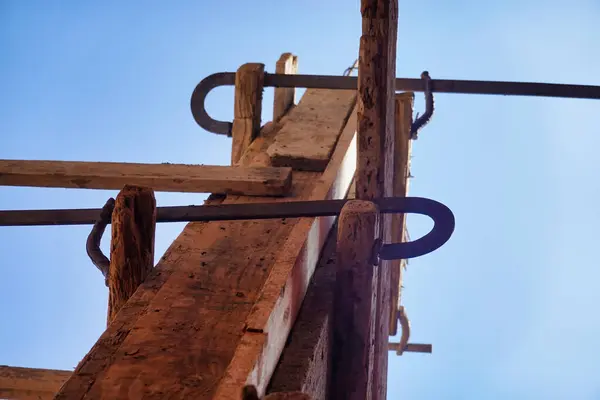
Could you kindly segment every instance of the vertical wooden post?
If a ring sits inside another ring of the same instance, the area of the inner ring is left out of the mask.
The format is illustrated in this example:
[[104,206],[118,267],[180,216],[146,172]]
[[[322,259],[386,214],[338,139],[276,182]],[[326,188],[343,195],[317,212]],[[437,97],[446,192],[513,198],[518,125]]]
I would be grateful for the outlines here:
[[[296,91],[295,88],[274,88],[273,122],[278,122],[280,118],[288,112],[291,107],[295,104],[295,95]],[[296,74],[298,69],[298,57],[290,53],[283,53],[276,64],[276,74]]]
[[[358,92],[358,153],[356,181],[356,199],[368,200],[393,194],[395,137],[394,126],[394,105],[398,8],[398,0],[361,0],[362,30],[359,53]],[[375,287],[373,297],[374,307],[372,311],[375,321],[363,320],[362,324],[370,323],[372,327],[371,339],[374,344],[371,355],[374,359],[373,368],[367,372],[372,378],[371,393],[366,397],[374,400],[385,399],[387,390],[387,364],[388,358],[387,345],[390,328],[391,286],[391,269],[385,261],[375,269],[372,279]],[[392,221],[390,215],[384,215],[379,229],[385,243],[391,240]]]
[[242,155],[258,134],[260,130],[262,105],[262,98],[264,78],[264,64],[256,63],[248,63],[241,66],[236,73],[234,103],[234,118],[232,128],[232,165],[237,165]]
[[332,383],[330,389],[331,399],[363,400],[371,398],[370,383],[372,377],[370,373],[373,369],[373,343],[371,339],[371,323],[374,318],[372,310],[372,297],[377,288],[374,279],[374,262],[373,257],[374,243],[379,227],[379,211],[375,204],[369,201],[351,200],[345,204],[338,219],[338,234],[337,253],[338,265],[334,290],[332,334]]
[[[410,160],[411,146],[410,131],[413,115],[414,93],[410,92],[396,94],[395,99],[395,146],[394,159],[395,171],[393,193],[394,197],[403,197],[407,196],[408,192],[410,169]],[[390,307],[390,336],[396,335],[398,327],[397,308],[401,296],[402,274],[402,268],[407,260],[393,260],[388,263],[391,270],[391,304],[396,306]],[[391,240],[393,243],[402,242],[407,240],[405,233],[406,218],[405,214],[392,214]]]
[[156,217],[156,204],[153,189],[126,185],[116,197],[115,207],[112,216],[112,230],[110,265],[108,281],[109,285],[109,295],[108,326],[120,309],[134,293],[140,284],[144,281],[154,266],[154,248]]

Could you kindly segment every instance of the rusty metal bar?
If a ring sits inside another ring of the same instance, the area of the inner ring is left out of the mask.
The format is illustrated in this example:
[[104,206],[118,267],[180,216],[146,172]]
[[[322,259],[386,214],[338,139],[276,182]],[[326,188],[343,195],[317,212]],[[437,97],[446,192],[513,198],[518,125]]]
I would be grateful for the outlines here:
[[[600,99],[600,86],[569,84],[497,81],[455,80],[432,79],[428,82],[432,92],[441,93],[526,96],[589,99]],[[208,115],[205,108],[205,98],[211,90],[219,86],[230,86],[235,84],[235,72],[221,72],[206,77],[195,88],[191,98],[191,108],[193,117],[202,128],[213,133],[230,135],[231,129],[231,122],[215,120]],[[264,80],[264,87],[292,87],[326,89],[342,89],[349,90],[356,89],[358,84],[358,77],[349,76],[311,75],[290,75],[265,73]],[[422,79],[402,78],[395,78],[395,89],[399,91],[407,91],[422,92],[426,90],[425,83]]]

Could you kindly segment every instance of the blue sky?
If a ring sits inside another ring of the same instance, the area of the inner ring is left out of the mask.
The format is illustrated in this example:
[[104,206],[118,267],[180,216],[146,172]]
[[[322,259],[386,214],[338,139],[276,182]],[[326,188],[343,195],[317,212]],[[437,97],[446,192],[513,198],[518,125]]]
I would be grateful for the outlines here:
[[[595,307],[600,301],[596,249],[600,220],[597,152],[600,146],[596,117],[600,106],[597,101],[436,94],[436,115],[414,144],[410,194],[444,201],[454,212],[458,223],[453,238],[442,249],[411,262],[404,278],[404,303],[412,323],[413,341],[434,344],[434,354],[390,355],[389,398],[416,399],[600,399],[600,317]],[[190,94],[200,79],[214,72],[233,71],[244,62],[263,62],[271,73],[280,54],[289,50],[299,56],[300,73],[341,74],[357,55],[360,32],[359,1],[260,2],[224,1],[135,2],[0,1],[0,158],[100,161],[229,164],[230,140],[201,130],[194,122],[189,110]],[[426,68],[434,78],[538,81],[599,84],[600,3],[593,1],[507,1],[503,2],[453,1],[442,7],[438,1],[400,2],[397,76],[417,77]],[[0,301],[0,364],[72,370],[105,328],[107,293],[102,277],[87,258],[84,247],[90,227],[0,228],[0,268],[3,284]],[[0,209],[100,207],[115,191],[44,189],[4,187],[0,189]],[[208,98],[208,111],[217,119],[233,118],[233,88],[220,88]],[[157,230],[156,256],[160,257],[184,225],[160,224]],[[206,195],[156,194],[159,205],[200,203]],[[431,225],[427,218],[409,217],[411,237],[425,233]],[[263,121],[271,119],[272,88],[265,91]],[[423,108],[421,94],[417,94],[416,111]]]

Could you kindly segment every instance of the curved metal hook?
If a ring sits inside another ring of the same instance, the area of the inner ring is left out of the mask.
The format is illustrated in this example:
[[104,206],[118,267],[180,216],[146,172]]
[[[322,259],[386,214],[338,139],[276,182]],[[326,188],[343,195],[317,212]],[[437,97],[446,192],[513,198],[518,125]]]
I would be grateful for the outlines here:
[[209,116],[205,107],[205,100],[208,93],[215,88],[221,86],[228,86],[235,85],[235,73],[227,72],[223,72],[210,75],[202,80],[195,88],[192,94],[191,101],[191,111],[194,118],[198,125],[209,132],[231,136],[232,123],[225,121],[218,121]]
[[414,140],[418,139],[417,135],[419,130],[427,124],[430,120],[433,114],[434,110],[434,104],[433,91],[431,85],[431,79],[427,70],[421,73],[421,79],[423,80],[426,106],[426,109],[423,115],[419,116],[417,113],[417,117],[411,126],[410,134],[410,138]]
[[101,239],[107,226],[111,220],[111,216],[115,206],[115,198],[109,198],[101,211],[99,219],[94,224],[86,242],[86,251],[89,257],[92,262],[104,276],[106,286],[108,286],[108,279],[110,264],[110,260],[104,254],[100,248]]
[[404,198],[384,198],[376,200],[382,213],[393,213],[398,212],[419,214],[428,216],[433,219],[434,225],[430,232],[424,236],[416,240],[407,242],[388,244],[383,244],[378,255],[380,259],[385,260],[406,259],[418,257],[434,251],[446,243],[453,233],[455,226],[455,219],[453,213],[448,207],[441,203],[430,199],[417,197],[406,197]]
[[401,338],[399,343],[399,347],[397,351],[397,355],[402,355],[407,347],[410,336],[410,322],[407,317],[404,306],[400,306],[398,310],[398,319],[400,323],[402,330]]

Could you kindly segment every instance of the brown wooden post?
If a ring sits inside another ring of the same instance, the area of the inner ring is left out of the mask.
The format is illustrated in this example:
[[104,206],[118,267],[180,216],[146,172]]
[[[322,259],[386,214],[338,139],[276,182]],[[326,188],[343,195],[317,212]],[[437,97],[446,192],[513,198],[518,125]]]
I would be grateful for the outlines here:
[[131,186],[127,185],[121,191],[116,198],[115,207],[112,216],[112,232],[110,265],[108,281],[109,291],[108,324],[110,324],[121,308],[129,299],[144,281],[153,268],[154,262],[154,250],[156,215],[156,203],[153,190],[149,188]]
[[[398,0],[361,0],[362,30],[359,52],[358,91],[358,153],[356,183],[356,199],[368,200],[393,195],[395,170],[394,165],[395,140],[394,119],[394,106],[398,4]],[[372,378],[371,393],[363,398],[386,399],[387,385],[388,337],[390,332],[391,284],[391,269],[388,262],[383,262],[375,269],[372,279],[375,288],[373,298],[375,304],[371,314],[375,316],[373,321],[366,319],[361,324],[372,323],[371,339],[368,343],[375,343],[371,356],[374,360],[373,368],[363,372]],[[379,230],[384,242],[390,242],[392,223],[391,216],[384,215]]]
[[[410,131],[413,115],[414,93],[410,92],[396,94],[395,99],[395,147],[394,158],[395,172],[393,193],[395,197],[405,197],[408,193],[410,170],[410,164],[411,144]],[[390,329],[390,336],[396,335],[398,327],[397,309],[401,297],[402,273],[402,269],[407,260],[393,260],[388,263],[391,270],[391,286]],[[406,218],[405,214],[392,214],[391,241],[395,243],[406,241],[406,237],[405,232]]]
[[[286,114],[295,103],[295,95],[296,91],[295,88],[274,88],[274,95],[273,121],[277,122]],[[296,74],[298,69],[298,57],[290,53],[283,53],[276,64],[276,74]]]
[[332,345],[333,349],[332,360],[332,376],[331,399],[364,400],[370,398],[370,384],[372,377],[368,372],[373,370],[374,354],[373,343],[371,339],[371,326],[374,318],[372,300],[376,287],[374,280],[374,261],[373,257],[374,243],[379,227],[379,211],[375,204],[369,201],[353,200],[346,203],[338,219],[337,267],[333,304]]
[[232,165],[237,165],[241,157],[260,131],[262,104],[262,99],[264,76],[264,64],[256,63],[248,63],[241,66],[236,72],[234,104],[234,117],[232,129]]

